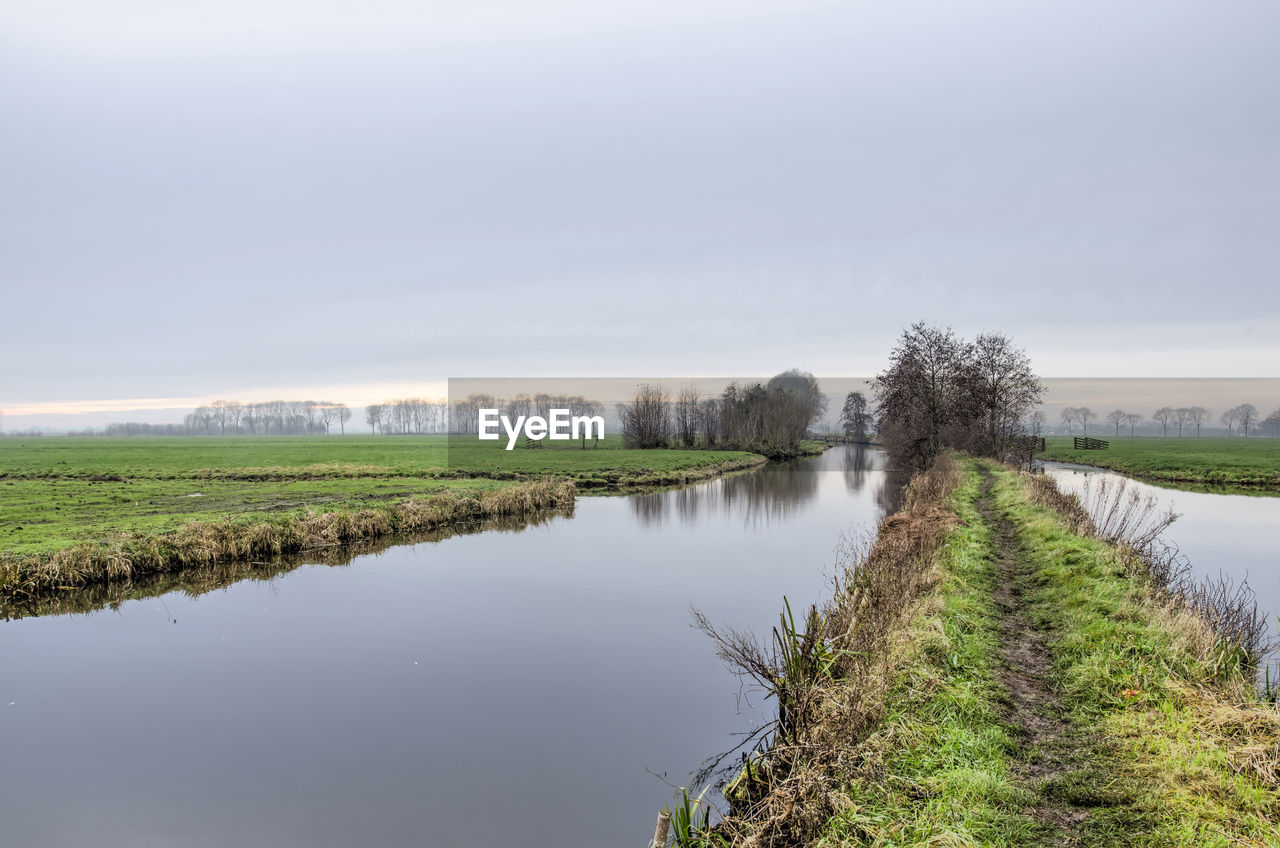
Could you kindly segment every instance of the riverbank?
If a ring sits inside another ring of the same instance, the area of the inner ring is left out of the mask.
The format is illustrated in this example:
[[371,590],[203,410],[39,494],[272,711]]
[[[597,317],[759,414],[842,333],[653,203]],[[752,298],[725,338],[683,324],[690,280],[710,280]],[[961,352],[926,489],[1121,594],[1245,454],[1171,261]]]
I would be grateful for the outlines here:
[[43,557],[76,545],[99,544],[123,534],[135,537],[172,535],[191,522],[301,518],[314,514],[346,514],[450,494],[482,496],[526,483],[553,478],[572,482],[578,491],[611,492],[684,484],[750,468],[767,461],[759,455],[743,452],[691,450],[649,451],[623,450],[616,438],[603,440],[599,447],[502,450],[500,445],[439,437],[295,437],[90,438],[56,437],[0,439],[0,559]]
[[[800,640],[833,660],[797,673],[798,680],[775,686],[804,692],[806,725],[786,733],[726,790],[734,810],[718,828],[733,844],[788,845],[1273,845],[1280,822],[1280,716],[1258,700],[1246,658],[1152,582],[1130,550],[1097,539],[1075,502],[1038,480],[974,459],[952,468],[945,463],[911,484],[906,510],[885,522],[871,553],[859,559],[821,621],[811,620]],[[843,621],[853,597],[870,593],[904,598],[887,632],[873,638],[821,623]],[[842,659],[850,651],[873,655],[882,674],[868,674]],[[903,555],[902,526],[934,527],[932,532],[914,531],[916,559]],[[879,558],[898,562],[897,568],[875,567]]]
[[1256,437],[1252,438],[1158,438],[1154,437],[1118,438],[1102,435],[1109,443],[1108,450],[1075,450],[1073,438],[1060,436],[1047,438],[1043,459],[1081,464],[1118,471],[1154,481],[1280,490],[1280,439]]
[[7,554],[0,557],[0,599],[35,596],[45,592],[115,580],[130,580],[151,574],[230,562],[252,561],[396,535],[425,533],[495,518],[533,516],[546,511],[572,509],[575,488],[570,481],[550,480],[536,483],[523,483],[483,492],[449,492],[342,512],[304,512],[279,515],[238,516],[221,520],[190,521],[176,531],[161,533],[117,533],[100,540],[57,549],[50,553],[21,556]]
[[577,492],[612,493],[682,485],[751,469],[768,461],[763,456],[739,451],[677,450],[624,450],[615,437],[594,447],[503,450],[500,445],[453,437],[352,437],[290,438],[90,438],[56,437],[0,439],[0,594],[11,599],[110,580],[129,580],[188,567],[252,560],[390,536],[430,532],[496,518],[527,518],[541,511],[571,509]]

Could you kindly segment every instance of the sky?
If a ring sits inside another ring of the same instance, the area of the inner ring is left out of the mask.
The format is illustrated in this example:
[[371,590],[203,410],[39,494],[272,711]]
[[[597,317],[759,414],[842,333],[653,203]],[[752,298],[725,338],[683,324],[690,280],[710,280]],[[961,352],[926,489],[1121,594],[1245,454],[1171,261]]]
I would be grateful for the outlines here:
[[1280,50],[1280,4],[1269,2],[819,2],[811,0],[448,2],[385,0],[7,0],[0,8],[0,403],[8,427],[63,412],[87,423],[222,398],[314,397],[362,404],[397,395],[431,393],[460,376],[769,374],[795,365],[819,374],[874,375],[902,329],[915,321],[1010,333],[1048,377],[1280,377]]

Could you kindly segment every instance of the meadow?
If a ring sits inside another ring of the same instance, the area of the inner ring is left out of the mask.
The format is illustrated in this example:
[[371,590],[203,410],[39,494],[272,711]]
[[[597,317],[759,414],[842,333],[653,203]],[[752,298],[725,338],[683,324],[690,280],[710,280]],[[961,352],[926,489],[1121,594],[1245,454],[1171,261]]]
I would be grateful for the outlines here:
[[1232,486],[1280,488],[1280,439],[1257,437],[1246,438],[1204,437],[1113,437],[1105,433],[1096,433],[1095,437],[1107,440],[1110,446],[1108,450],[1074,450],[1072,437],[1052,436],[1047,438],[1045,459],[1098,466],[1157,481]]
[[481,494],[550,476],[572,481],[577,489],[607,491],[681,483],[759,464],[764,458],[745,452],[689,450],[626,451],[615,436],[596,445],[504,450],[502,443],[443,436],[331,436],[327,437],[49,437],[0,439],[0,554],[14,556],[43,555],[74,544],[99,541],[114,534],[155,534],[172,532],[190,522],[349,511],[447,493]]

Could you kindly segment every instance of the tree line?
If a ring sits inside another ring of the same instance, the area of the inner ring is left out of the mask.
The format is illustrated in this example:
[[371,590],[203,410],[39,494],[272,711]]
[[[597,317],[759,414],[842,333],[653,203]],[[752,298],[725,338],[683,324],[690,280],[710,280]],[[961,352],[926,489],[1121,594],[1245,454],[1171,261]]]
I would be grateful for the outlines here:
[[1014,345],[1008,337],[998,333],[982,333],[971,342],[956,335],[950,328],[939,328],[920,321],[903,332],[889,358],[889,366],[872,381],[877,401],[875,424],[880,441],[897,463],[908,468],[925,469],[943,449],[955,448],[982,455],[1003,457],[1013,450],[1017,436],[1038,430],[1044,416],[1033,412],[1045,391],[1025,352]]
[[346,404],[329,401],[281,400],[251,403],[223,400],[218,400],[206,405],[202,405],[184,417],[184,427],[189,433],[211,435],[305,435],[330,434],[336,425],[340,434],[345,434],[345,426],[353,414]]
[[704,398],[697,386],[685,385],[672,397],[664,385],[644,384],[638,386],[631,401],[617,405],[624,446],[636,448],[703,447],[754,451],[772,457],[795,456],[810,425],[826,411],[827,400],[813,375],[795,368],[775,376],[765,383],[730,383],[719,395]]
[[[1176,435],[1180,437],[1193,428],[1196,436],[1200,436],[1202,426],[1209,422],[1212,414],[1207,408],[1200,406],[1180,407],[1176,408],[1165,406],[1155,411],[1151,417],[1151,424],[1160,425],[1162,436],[1168,436],[1171,428],[1176,428]],[[1229,437],[1235,435],[1235,429],[1239,426],[1242,436],[1249,437],[1251,430],[1255,433],[1260,429],[1271,435],[1280,435],[1280,408],[1259,423],[1259,412],[1253,404],[1245,403],[1224,411],[1218,419],[1227,429]],[[1088,424],[1097,419],[1097,415],[1087,407],[1066,407],[1061,412],[1061,420],[1071,435],[1076,425],[1081,428],[1082,435],[1087,435]],[[1136,428],[1147,422],[1141,414],[1115,409],[1106,416],[1105,420],[1114,426],[1114,433],[1118,438],[1122,426],[1126,426],[1131,437],[1135,436]]]
[[512,421],[521,416],[538,415],[549,419],[551,409],[568,409],[571,415],[597,415],[602,413],[604,405],[577,395],[520,394],[510,399],[506,399],[478,392],[452,403],[442,398],[408,398],[391,400],[366,407],[366,421],[372,433],[391,435],[422,434],[447,434],[474,435],[478,433],[480,409],[498,409]]

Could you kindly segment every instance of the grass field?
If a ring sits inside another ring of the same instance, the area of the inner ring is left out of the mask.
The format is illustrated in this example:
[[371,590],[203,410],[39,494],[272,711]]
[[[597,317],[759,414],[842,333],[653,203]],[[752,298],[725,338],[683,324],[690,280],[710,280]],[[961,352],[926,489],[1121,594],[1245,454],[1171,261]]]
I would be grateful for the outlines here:
[[1110,442],[1109,450],[1074,450],[1072,438],[1062,436],[1048,437],[1045,459],[1098,466],[1145,478],[1175,483],[1194,483],[1216,485],[1280,488],[1280,438],[1158,438],[1154,437],[1114,438],[1104,432],[1096,436]]
[[46,554],[73,544],[99,541],[115,533],[152,534],[172,532],[188,522],[321,511],[344,512],[447,492],[486,492],[549,475],[571,480],[581,489],[621,489],[677,483],[763,462],[756,454],[722,451],[625,451],[615,437],[587,449],[554,448],[503,450],[504,444],[438,436],[413,437],[327,437],[147,438],[12,437],[0,439],[0,554],[22,556]]

